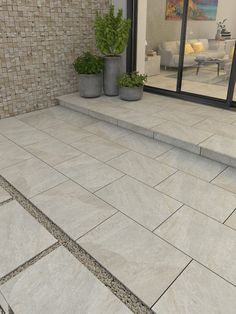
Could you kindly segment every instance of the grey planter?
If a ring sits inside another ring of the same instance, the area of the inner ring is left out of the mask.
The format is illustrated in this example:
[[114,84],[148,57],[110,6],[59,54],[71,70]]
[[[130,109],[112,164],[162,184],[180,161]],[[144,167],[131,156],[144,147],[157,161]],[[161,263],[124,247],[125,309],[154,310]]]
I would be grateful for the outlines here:
[[79,92],[81,97],[88,98],[93,98],[100,97],[102,93],[102,89],[103,77],[102,73],[98,74],[80,74],[79,77]]
[[127,101],[137,101],[141,99],[142,99],[143,95],[143,86],[139,86],[141,87],[120,87],[120,99]]
[[113,57],[109,57],[105,56],[104,59],[105,63],[104,74],[104,94],[108,96],[117,96],[119,93],[119,87],[117,81],[119,78],[121,74],[121,57],[119,56]]

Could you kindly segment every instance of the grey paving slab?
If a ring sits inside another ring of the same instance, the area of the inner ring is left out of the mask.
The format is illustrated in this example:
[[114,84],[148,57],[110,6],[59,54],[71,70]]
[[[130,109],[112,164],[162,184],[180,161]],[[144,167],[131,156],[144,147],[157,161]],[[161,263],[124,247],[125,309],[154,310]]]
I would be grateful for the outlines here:
[[123,136],[130,134],[130,131],[124,129],[114,125],[106,122],[100,121],[100,122],[88,126],[83,129],[85,129],[90,132],[95,134],[101,137],[103,137],[110,140],[116,139]]
[[25,161],[23,161],[15,165],[5,169],[1,170],[2,176],[7,180],[17,189],[25,196],[28,198],[32,197],[53,187],[67,180],[67,178],[55,170],[39,160],[35,158],[32,158]]
[[5,201],[6,201],[11,198],[10,194],[5,191],[1,186],[0,189],[0,203],[4,202]]
[[55,139],[49,139],[51,140],[42,141],[42,142],[31,145],[25,147],[26,150],[43,161],[52,166],[54,166],[61,163],[65,161],[76,157],[80,155],[81,153],[80,151],[62,142]]
[[69,124],[70,121],[66,122],[68,123],[61,123],[59,128],[56,124],[56,126],[51,126],[43,131],[63,142],[70,144],[77,141],[81,140],[81,139],[91,135],[92,134],[88,132],[83,129],[71,124]]
[[166,120],[175,122],[181,124],[181,125],[192,126],[201,121],[205,119],[205,118],[196,114],[187,113],[182,111],[176,110],[164,110],[158,113],[159,117]]
[[55,168],[87,189],[92,192],[94,192],[117,179],[123,176],[123,173],[85,154],[80,155],[80,156],[65,162],[61,164],[56,166]]
[[105,201],[121,211],[147,228],[153,230],[165,220],[179,208],[183,205],[179,202],[127,176],[125,176],[97,192],[96,194]]
[[211,182],[221,187],[234,193],[236,193],[236,169],[231,167],[229,167],[224,171]]
[[54,251],[2,286],[0,288],[5,297],[15,313],[20,314],[32,313],[36,314],[49,313],[65,314],[80,313],[103,314],[105,313],[126,314],[132,312],[119,300],[77,260],[64,248],[59,248]]
[[195,177],[179,171],[156,187],[160,191],[180,201],[181,202],[198,210],[209,216],[214,218],[223,223],[227,217],[233,212],[236,207],[236,195],[232,193],[214,185],[204,181]]
[[236,306],[236,288],[199,264],[193,261],[161,298],[153,308],[158,314],[202,314],[234,314]]
[[2,314],[9,314],[9,310],[8,312],[9,306],[6,301],[4,297],[1,293],[0,291],[0,312],[2,307],[2,309],[5,313]]
[[90,136],[82,139],[76,142],[72,143],[72,146],[76,148],[81,151],[86,153],[101,161],[105,162],[124,153],[128,151],[129,149],[116,143],[110,141],[98,136],[94,135],[95,136]]
[[12,201],[0,207],[0,278],[4,276],[41,252],[51,245],[56,242],[55,238],[53,237],[29,214],[15,201]]
[[236,210],[228,219],[227,221],[226,219],[225,225],[230,226],[228,227],[232,227],[231,228],[236,230]]
[[140,153],[149,157],[154,158],[168,151],[174,147],[171,145],[148,138],[145,136],[139,134],[133,133],[131,134],[123,137],[116,140],[114,141],[130,149]]
[[162,124],[153,128],[154,134],[154,138],[159,140],[184,149],[193,153],[200,154],[200,147],[197,145],[199,144],[208,138],[213,135],[212,133],[196,129],[192,127],[183,125],[173,122],[168,122],[163,124]]
[[41,110],[42,111],[37,111],[23,116],[19,116],[18,119],[23,122],[34,127],[38,129],[43,130],[53,125],[57,125],[59,126],[62,122],[62,120],[57,118],[52,115],[54,114],[50,114],[49,111],[45,111]]
[[135,152],[128,152],[118,157],[113,159],[106,164],[108,164],[117,169],[143,182],[151,186],[155,186],[162,181],[176,172],[177,170],[168,166],[162,164],[157,161],[145,156]]
[[235,231],[220,223],[186,206],[180,209],[155,231],[156,234],[187,254],[225,279],[235,285],[236,283],[236,264],[233,262],[236,257],[236,240]]
[[167,288],[171,283],[180,273],[190,260],[189,258],[160,239],[128,218],[121,214],[117,214],[96,228],[78,241],[84,248],[117,278],[123,283],[135,294],[149,306],[153,304]]
[[201,150],[201,155],[218,161],[226,164],[233,167],[236,167],[236,139],[229,139],[231,138],[216,135],[212,137],[205,141],[200,144]]
[[71,181],[67,181],[31,199],[32,203],[34,204],[56,224],[73,239],[77,239],[88,231],[108,218],[117,211],[112,207],[84,189],[77,184]]
[[221,172],[226,168],[226,165],[214,161],[192,153],[176,148],[170,151],[169,151],[156,159],[170,166],[186,172],[203,180],[210,181],[213,179]]

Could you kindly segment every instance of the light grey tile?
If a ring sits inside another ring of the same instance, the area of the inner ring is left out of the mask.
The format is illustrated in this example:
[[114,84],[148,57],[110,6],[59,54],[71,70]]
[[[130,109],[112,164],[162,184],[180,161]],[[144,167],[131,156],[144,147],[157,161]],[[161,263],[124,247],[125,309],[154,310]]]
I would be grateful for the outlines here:
[[57,185],[67,180],[68,179],[44,163],[34,158],[33,158],[23,161],[15,165],[5,169],[1,170],[1,175],[7,180],[17,189],[24,195],[27,197],[32,197]]
[[116,139],[123,136],[130,134],[130,131],[118,127],[112,124],[104,122],[103,123],[102,121],[95,124],[93,124],[87,127],[85,127],[86,130],[99,136],[111,140]]
[[212,120],[219,121],[230,124],[236,121],[236,113],[233,111],[227,110],[223,110],[220,108],[216,108],[207,106],[203,107],[204,106],[198,106],[191,111],[192,114],[202,115],[202,116],[210,118]]
[[72,144],[72,146],[73,146],[79,150],[88,154],[100,160],[101,161],[107,161],[124,153],[128,151],[128,149],[120,145],[95,135],[94,136],[90,136],[80,140]]
[[235,261],[236,255],[236,240],[235,231],[220,223],[188,207],[184,206],[166,221],[166,222],[156,229],[155,233],[202,264],[218,274],[235,285],[236,281],[236,264],[231,261]]
[[166,164],[170,166],[186,172],[190,174],[200,178],[207,181],[210,181],[226,168],[226,165],[216,162],[195,154],[176,148],[160,156],[157,160]]
[[1,314],[9,314],[9,310],[8,312],[9,306],[6,301],[4,297],[1,293],[0,291],[0,310],[2,309],[4,312]]
[[3,169],[16,164],[27,159],[32,158],[32,155],[13,143],[9,141],[4,141],[0,142],[0,169]]
[[1,203],[10,199],[11,197],[9,193],[7,192],[0,186],[0,203]]
[[124,175],[122,173],[95,159],[85,154],[80,155],[80,156],[56,166],[55,168],[87,189],[92,192],[94,192],[117,179]]
[[215,314],[213,313],[222,314],[234,314],[236,306],[236,289],[224,280],[202,266],[195,262],[192,262],[161,298],[153,308],[154,311],[159,314],[200,314]]
[[232,139],[225,137],[215,135],[207,140],[200,144],[201,150],[201,155],[217,161],[221,162],[233,167],[236,167],[236,139]]
[[107,269],[127,287],[149,306],[155,302],[179,274],[190,260],[189,258],[131,220],[120,213],[114,216],[81,238],[78,242]]
[[215,134],[222,136],[228,137],[234,139],[236,139],[236,125],[232,125],[227,123],[222,122],[211,119],[207,119],[193,126],[196,128],[203,130],[208,131]]
[[117,126],[118,122],[117,124],[117,119],[112,116],[113,115],[109,115],[106,113],[101,113],[94,110],[95,111],[91,110],[90,109],[89,114],[90,116],[99,120],[104,121],[108,123],[113,124]]
[[127,136],[117,139],[115,142],[120,144],[130,149],[143,154],[149,157],[154,158],[168,151],[174,147],[171,145],[148,138],[145,136],[138,134],[133,133]]
[[127,112],[123,114],[119,115],[119,119],[118,124],[120,120],[121,121],[130,123],[130,125],[138,126],[146,129],[151,128],[162,123],[167,122],[165,121],[167,120],[160,118],[159,113],[157,113],[149,114],[137,111],[131,110],[127,113]]
[[135,152],[127,152],[121,156],[111,160],[108,164],[117,169],[151,186],[155,186],[156,185],[168,177],[176,172],[176,169],[170,167],[162,164],[157,161],[147,157],[139,154]]
[[57,125],[44,130],[47,133],[61,141],[66,143],[70,144],[91,135],[92,134],[88,132],[83,129],[71,124],[67,123],[61,123],[59,128]]
[[163,141],[172,145],[185,149],[194,153],[200,154],[200,147],[197,145],[199,144],[203,141],[210,137],[212,133],[195,129],[195,128],[189,126],[185,126],[177,123],[172,122],[168,122],[161,125],[157,126],[153,128],[154,134],[154,138],[159,139],[157,140]]
[[120,120],[118,120],[118,126],[134,132],[145,136],[153,139],[154,135],[154,134],[153,130],[149,129],[146,128],[133,123]]
[[216,219],[221,222],[224,222],[227,217],[233,212],[236,207],[236,195],[232,193],[222,189],[214,185],[182,172],[178,172],[172,176],[156,187],[160,191],[167,194],[183,203],[196,209]]
[[71,238],[76,239],[87,232],[94,227],[108,218],[116,212],[114,208],[110,206],[72,181],[68,181],[30,199],[33,203],[56,224],[70,236]]
[[231,167],[229,167],[224,171],[211,182],[221,187],[226,190],[236,193],[236,169]]
[[21,146],[24,146],[39,142],[48,139],[50,139],[50,136],[16,119],[14,120],[10,120],[6,119],[6,123],[4,120],[4,123],[0,123],[0,132],[3,134],[12,141]]
[[96,193],[99,197],[107,202],[144,226],[152,231],[153,230],[171,215],[182,205],[181,203],[131,178],[126,176],[100,190]]
[[23,208],[16,201],[12,201],[0,207],[0,247],[1,256],[0,261],[0,278],[12,271],[57,241]]
[[54,166],[61,163],[65,161],[73,158],[81,154],[82,153],[78,150],[70,146],[55,139],[51,139],[42,142],[31,145],[25,147],[26,150],[35,156],[52,166]]
[[52,313],[62,314],[69,313],[81,313],[102,314],[106,313],[123,314],[128,314],[132,312],[119,300],[113,295],[111,291],[107,288],[75,258],[64,248],[57,249],[17,276],[9,281],[1,287],[2,292],[10,304],[14,312],[18,314],[35,313],[33,314]]
[[160,109],[152,100],[150,101],[149,101],[145,98],[140,101],[136,102],[129,102],[124,105],[125,108],[134,110],[145,114],[152,114],[157,112],[161,110]]
[[230,227],[231,227],[231,228],[236,230],[236,211],[226,220],[225,225],[226,225]]
[[49,111],[40,110],[30,114],[31,115],[28,115],[20,116],[18,119],[23,122],[34,127],[38,129],[43,130],[52,126],[53,125],[60,125],[63,121],[49,114]]
[[[204,118],[201,116],[199,116],[196,114],[187,113],[182,111],[172,110],[164,110],[160,112],[158,112],[159,118],[166,120],[175,122],[181,124],[181,125],[192,126],[197,123],[203,120]],[[208,131],[210,130],[205,130]]]

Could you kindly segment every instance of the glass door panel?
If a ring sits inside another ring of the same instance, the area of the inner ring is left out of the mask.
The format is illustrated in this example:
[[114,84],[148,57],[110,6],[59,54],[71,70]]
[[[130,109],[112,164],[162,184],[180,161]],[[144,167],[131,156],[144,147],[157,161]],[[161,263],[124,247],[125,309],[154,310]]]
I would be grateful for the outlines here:
[[[227,96],[230,75],[234,51],[236,35],[236,21],[235,17],[236,7],[236,2],[228,0],[203,0],[199,1],[189,0],[187,28],[182,82],[182,91],[200,95],[213,97],[225,100]],[[217,30],[217,22],[219,26]]]

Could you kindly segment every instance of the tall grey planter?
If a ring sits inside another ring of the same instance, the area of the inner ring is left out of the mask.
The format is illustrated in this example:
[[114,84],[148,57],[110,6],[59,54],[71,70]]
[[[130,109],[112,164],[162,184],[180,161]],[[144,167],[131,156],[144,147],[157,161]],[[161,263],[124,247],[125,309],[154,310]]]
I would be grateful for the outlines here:
[[79,92],[81,97],[88,98],[95,98],[101,96],[102,92],[102,90],[103,76],[101,72],[100,74],[80,74],[79,77]]
[[111,57],[105,56],[104,58],[105,62],[104,75],[104,94],[108,96],[117,96],[119,93],[119,88],[117,80],[118,80],[121,74],[121,57],[119,56]]

